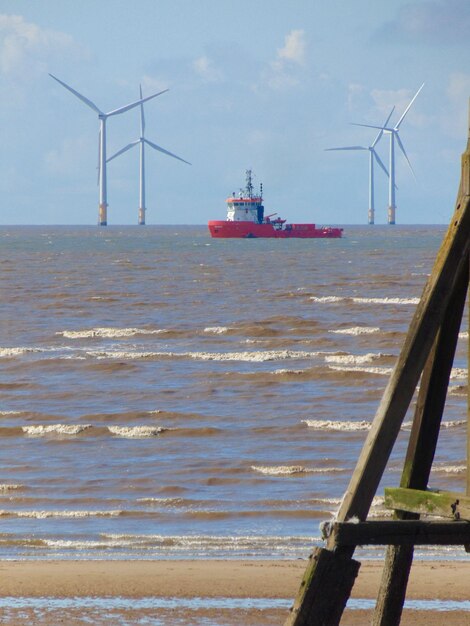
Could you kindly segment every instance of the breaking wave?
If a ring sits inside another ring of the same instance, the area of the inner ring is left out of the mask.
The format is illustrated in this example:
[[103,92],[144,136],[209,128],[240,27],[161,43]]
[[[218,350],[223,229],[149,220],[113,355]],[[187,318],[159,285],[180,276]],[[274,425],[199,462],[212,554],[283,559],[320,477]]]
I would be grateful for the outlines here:
[[95,511],[79,510],[66,510],[60,511],[46,510],[20,511],[0,510],[0,517],[32,518],[38,519],[57,518],[76,518],[99,517],[116,517],[122,515],[124,511],[118,510],[99,510]]
[[337,472],[342,472],[343,470],[339,468],[307,468],[303,466],[295,465],[290,466],[251,466],[251,469],[260,473],[267,475],[277,476],[280,475],[286,475],[305,474],[312,473],[325,474]]
[[341,329],[333,330],[329,330],[328,332],[336,334],[340,334],[356,336],[360,335],[369,334],[374,334],[380,332],[380,327],[352,327],[350,328]]
[[337,371],[348,372],[354,372],[371,374],[383,376],[389,376],[392,372],[394,368],[388,367],[372,367],[350,366],[344,366],[328,365],[329,369]]
[[17,347],[13,347],[9,348],[0,348],[0,358],[8,358],[20,356],[27,353],[41,352],[41,350],[37,348]]
[[358,364],[358,365],[371,362],[378,359],[391,356],[379,353],[368,353],[364,355],[354,355],[350,354],[340,355],[329,355],[325,356],[325,362],[329,363],[348,364]]
[[22,426],[22,429],[26,434],[34,436],[42,436],[53,433],[63,435],[76,435],[92,427],[91,424],[76,425],[56,424],[50,425],[40,425]]
[[227,333],[230,329],[227,327],[222,326],[218,326],[216,327],[208,327],[204,328],[204,332],[206,333],[213,334],[223,334]]
[[159,426],[155,426],[141,425],[139,426],[109,426],[108,429],[111,433],[120,437],[127,438],[143,438],[154,437],[170,429]]
[[434,473],[451,474],[464,474],[467,469],[467,465],[447,465],[443,466],[433,466],[432,470]]
[[371,422],[365,421],[354,422],[352,421],[338,421],[338,422],[330,420],[312,420],[309,419],[301,421],[309,427],[316,430],[335,431],[360,431],[369,430],[371,426]]
[[[332,431],[344,431],[349,432],[370,430],[373,422],[364,420],[360,421],[346,421],[318,420],[307,419],[300,422],[315,430]],[[450,420],[441,422],[441,427],[446,429],[460,427],[466,425],[466,420]],[[408,430],[412,427],[412,421],[407,421],[402,423],[401,429]]]
[[114,351],[87,351],[87,355],[100,359],[110,358],[127,359],[131,359],[187,358],[204,361],[228,361],[259,362],[294,359],[310,359],[332,353],[285,350],[274,350],[270,351],[217,352],[216,353],[206,352],[136,352]]
[[55,333],[69,339],[100,338],[125,338],[140,335],[152,335],[165,333],[166,329],[157,329],[151,330],[147,329],[129,328],[98,327],[86,330],[72,331],[62,331]]
[[326,296],[320,297],[314,296],[310,296],[310,300],[320,303],[330,303],[351,302],[359,304],[363,304],[408,305],[415,305],[419,303],[419,298],[395,298],[389,297],[377,298],[354,297],[342,296]]

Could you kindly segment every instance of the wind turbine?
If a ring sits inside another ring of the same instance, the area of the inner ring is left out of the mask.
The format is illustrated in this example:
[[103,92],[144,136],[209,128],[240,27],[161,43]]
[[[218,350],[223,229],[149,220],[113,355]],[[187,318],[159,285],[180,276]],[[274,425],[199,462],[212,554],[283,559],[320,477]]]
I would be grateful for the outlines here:
[[142,89],[140,85],[140,98],[141,120],[141,129],[140,138],[132,142],[107,159],[108,162],[119,156],[133,147],[140,144],[140,157],[139,180],[139,201],[138,224],[141,225],[145,225],[145,214],[146,210],[145,203],[145,143],[156,150],[190,165],[190,163],[174,154],[166,150],[145,138],[145,123],[143,102],[148,99],[142,99]]
[[387,127],[386,123],[383,127],[381,127],[363,124],[354,124],[356,125],[382,129],[381,130],[385,133],[389,134],[390,138],[389,151],[389,166],[390,170],[389,185],[389,196],[388,219],[388,224],[395,224],[396,203],[395,196],[395,191],[396,187],[395,182],[395,147],[394,143],[396,138],[397,143],[403,154],[414,177],[415,175],[411,163],[407,155],[403,144],[399,136],[399,132],[400,126],[409,110],[420,92],[424,86],[424,83],[423,83],[410,102],[394,127]]
[[[351,146],[325,149],[328,151],[345,151],[343,150],[353,151],[360,150],[369,152],[369,198],[368,221],[369,224],[374,224],[375,218],[374,184],[374,159],[389,178],[389,173],[386,168],[375,149],[375,147],[383,135],[383,129],[381,126],[381,129],[370,146]],[[393,113],[395,107],[393,107],[387,119],[384,124],[384,128],[387,125]]]
[[98,224],[101,226],[107,226],[107,183],[106,160],[106,121],[108,117],[123,113],[155,97],[164,93],[169,90],[161,91],[145,98],[106,113],[100,110],[96,104],[62,81],[53,75],[49,74],[52,78],[68,90],[98,114],[100,123],[99,146],[99,203]]

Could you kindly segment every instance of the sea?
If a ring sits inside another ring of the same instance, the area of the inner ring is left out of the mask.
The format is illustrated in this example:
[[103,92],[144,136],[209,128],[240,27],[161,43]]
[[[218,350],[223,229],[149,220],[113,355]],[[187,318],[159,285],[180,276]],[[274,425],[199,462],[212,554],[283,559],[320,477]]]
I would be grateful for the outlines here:
[[[342,240],[211,239],[205,226],[0,227],[0,558],[4,560],[214,558],[279,559],[306,558],[314,545],[321,545],[320,522],[332,519],[344,494],[442,240],[446,226],[345,226]],[[468,327],[461,329],[430,486],[464,493],[466,470],[467,353]],[[368,516],[376,518],[391,515],[384,507],[384,486],[398,486],[414,407],[410,408]],[[417,549],[418,558],[465,558],[463,547]],[[362,555],[379,559],[380,549],[362,548]]]

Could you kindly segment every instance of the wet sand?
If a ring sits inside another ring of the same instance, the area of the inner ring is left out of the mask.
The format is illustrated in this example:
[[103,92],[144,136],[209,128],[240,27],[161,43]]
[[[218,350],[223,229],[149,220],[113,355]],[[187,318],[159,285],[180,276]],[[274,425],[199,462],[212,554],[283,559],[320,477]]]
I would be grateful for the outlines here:
[[[144,618],[155,624],[248,624],[263,626],[282,624],[287,614],[286,608],[269,608],[269,602],[264,602],[265,608],[230,608],[205,606],[203,601],[190,608],[183,606],[183,600],[194,598],[256,598],[293,600],[306,564],[304,560],[290,561],[198,561],[58,561],[4,562],[0,563],[1,585],[0,597],[3,601],[0,616],[2,623],[20,624],[25,623],[50,624],[57,623],[58,616],[54,609],[38,611],[34,606],[34,599],[45,598],[127,598],[126,607],[101,609],[84,605],[60,609],[60,616],[72,625],[82,623],[85,618],[97,624],[110,624],[119,620],[123,623],[134,623]],[[407,598],[423,600],[468,600],[470,593],[470,562],[414,562]],[[403,625],[470,625],[470,612],[454,611],[439,612],[406,610],[402,620]],[[353,593],[353,598],[376,598],[383,562],[363,562]],[[135,606],[140,598],[180,598],[181,606],[153,608]],[[352,626],[369,623],[371,611],[347,609],[341,624]],[[15,609],[13,598],[31,598],[31,606]],[[5,597],[13,600],[5,602]]]

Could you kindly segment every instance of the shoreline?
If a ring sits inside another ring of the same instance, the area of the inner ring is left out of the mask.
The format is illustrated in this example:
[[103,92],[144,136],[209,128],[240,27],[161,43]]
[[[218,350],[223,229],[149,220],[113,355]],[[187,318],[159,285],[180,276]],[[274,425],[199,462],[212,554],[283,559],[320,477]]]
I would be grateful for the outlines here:
[[[193,626],[197,624],[233,626],[281,626],[287,617],[288,610],[297,592],[307,561],[301,559],[293,561],[205,560],[117,561],[0,561],[2,582],[0,594],[0,622],[7,624],[34,624],[48,626],[64,621],[69,624],[84,624],[83,620],[98,625],[123,623],[174,624]],[[470,562],[453,561],[417,562],[413,564],[406,600],[438,600],[459,601],[468,600],[469,589]],[[457,605],[451,610],[406,608],[403,613],[401,626],[470,626],[470,612]],[[363,561],[351,598],[374,600],[380,583],[383,561]],[[342,626],[363,626],[371,622],[373,609],[348,607],[341,622]],[[170,602],[142,603],[138,599],[166,599]],[[261,601],[262,607],[255,608],[253,599]],[[112,599],[120,599],[116,606],[112,606]]]
[[[54,597],[119,596],[133,598],[154,596],[159,597],[294,598],[306,566],[306,559],[276,561],[222,560],[94,561],[0,561],[0,574],[2,578],[0,597],[34,597],[47,596]],[[407,594],[407,599],[467,600],[469,595],[470,561],[442,561],[422,562],[418,561],[413,564]],[[383,565],[383,561],[363,561],[352,594],[352,598],[376,598]]]

